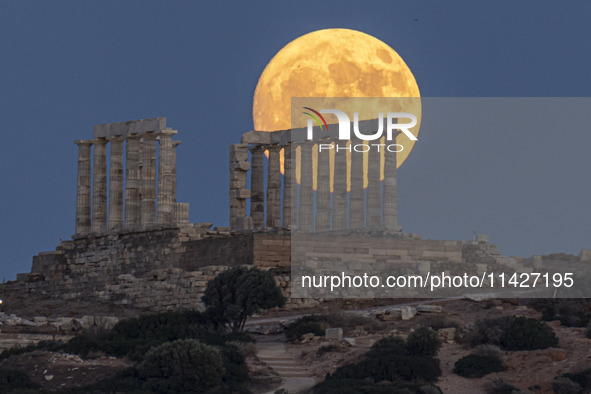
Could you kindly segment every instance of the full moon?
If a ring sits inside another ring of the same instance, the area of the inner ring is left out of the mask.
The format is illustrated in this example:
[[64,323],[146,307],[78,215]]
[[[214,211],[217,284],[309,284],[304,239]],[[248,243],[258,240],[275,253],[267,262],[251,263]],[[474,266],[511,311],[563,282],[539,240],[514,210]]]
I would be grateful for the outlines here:
[[[261,75],[254,94],[253,107],[254,130],[269,131],[292,129],[291,116],[291,97],[324,97],[331,98],[368,97],[381,98],[404,97],[420,98],[420,92],[412,72],[397,52],[380,40],[362,32],[346,29],[327,29],[313,32],[295,39],[279,51],[268,64]],[[398,167],[406,160],[415,143],[405,135],[400,133],[395,142],[402,145],[405,149],[396,156]],[[360,120],[377,118],[373,105],[365,114],[363,109],[356,108],[353,110],[360,113]],[[330,107],[348,111],[335,99],[330,101]],[[420,105],[411,112],[417,114],[420,122]],[[419,127],[414,127],[412,133],[418,134]],[[298,124],[294,127],[305,127],[305,124]]]

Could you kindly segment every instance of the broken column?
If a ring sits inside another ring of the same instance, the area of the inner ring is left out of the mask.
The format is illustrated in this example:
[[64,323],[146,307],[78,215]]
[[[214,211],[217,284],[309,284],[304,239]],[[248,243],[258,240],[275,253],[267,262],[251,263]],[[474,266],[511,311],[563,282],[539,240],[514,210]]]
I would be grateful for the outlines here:
[[157,134],[153,132],[148,132],[143,135],[142,167],[141,172],[141,223],[143,227],[148,227],[156,224],[156,140]]
[[91,148],[94,142],[87,140],[78,140],[73,142],[79,147],[78,163],[77,186],[76,212],[75,233],[78,234],[85,234],[91,232]]
[[175,203],[175,223],[178,224],[184,224],[189,223],[189,203]]
[[109,191],[109,211],[108,228],[111,230],[117,230],[123,228],[123,189],[124,185],[123,162],[123,149],[124,137],[120,136],[112,136],[109,141],[111,145],[110,160]]
[[247,189],[247,173],[251,167],[248,157],[248,144],[231,144],[230,149],[229,168],[230,172],[229,191],[230,227],[235,230],[243,230],[252,227],[248,222],[246,212],[246,199],[250,198],[250,190]]
[[160,141],[159,150],[159,165],[158,188],[158,224],[169,224],[174,222],[175,218],[175,202],[176,197],[173,190],[175,185],[174,178],[175,178],[173,165],[174,153],[175,149],[172,138],[178,131],[167,129],[161,132],[159,137]]
[[107,177],[106,148],[107,140],[104,138],[96,138],[94,141],[94,146],[93,185],[92,208],[92,232],[103,232],[107,230]]

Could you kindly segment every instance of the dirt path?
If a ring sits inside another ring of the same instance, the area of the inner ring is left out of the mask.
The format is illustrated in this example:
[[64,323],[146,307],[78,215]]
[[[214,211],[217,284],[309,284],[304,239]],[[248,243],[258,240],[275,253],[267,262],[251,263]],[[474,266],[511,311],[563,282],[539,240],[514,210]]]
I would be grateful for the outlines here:
[[[431,299],[426,299],[418,301],[404,302],[393,304],[360,309],[342,310],[342,312],[360,315],[368,314],[374,311],[406,306],[414,306],[428,304],[438,304],[455,301],[467,298],[463,297],[455,297],[453,298]],[[249,318],[244,327],[250,327],[260,325],[264,325],[282,322],[290,322],[307,315],[313,314],[318,312],[305,311],[297,310],[292,314],[279,316],[265,317],[259,317]]]

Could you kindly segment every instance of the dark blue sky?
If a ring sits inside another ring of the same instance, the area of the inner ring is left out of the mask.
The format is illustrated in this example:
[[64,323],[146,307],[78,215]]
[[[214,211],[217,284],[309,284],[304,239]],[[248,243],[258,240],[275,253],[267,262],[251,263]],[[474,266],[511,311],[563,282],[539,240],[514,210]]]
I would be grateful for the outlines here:
[[[0,276],[12,280],[17,272],[29,272],[32,255],[55,248],[61,235],[66,240],[74,233],[77,149],[72,140],[92,137],[92,125],[158,116],[168,117],[168,125],[179,130],[178,170],[179,200],[191,203],[191,220],[228,225],[227,193],[228,144],[238,142],[242,133],[252,128],[252,96],[259,76],[272,56],[288,42],[310,31],[335,27],[359,30],[379,38],[395,49],[410,66],[425,97],[591,96],[590,2],[510,1],[358,1],[295,1],[241,2],[143,1],[0,1],[0,118],[4,135],[0,159],[1,237]],[[400,223],[405,229],[432,238],[469,239],[473,229],[490,235],[507,255],[523,255],[561,251],[575,253],[582,247],[591,247],[588,214],[582,204],[591,192],[586,164],[575,155],[585,156],[590,142],[575,132],[563,140],[579,147],[560,160],[561,151],[549,152],[548,157],[565,164],[557,169],[526,166],[541,157],[533,148],[514,149],[513,164],[521,170],[515,172],[478,159],[481,147],[469,138],[461,139],[466,148],[456,145],[458,164],[448,182],[439,184],[428,168],[441,167],[443,156],[432,153],[427,135],[424,149],[419,144],[400,172]],[[533,184],[515,192],[530,177],[541,179],[547,169],[568,198],[559,204],[579,207],[568,215],[558,212],[548,216],[546,208],[558,199],[538,200],[546,194]],[[478,194],[477,205],[492,209],[460,209],[473,201],[463,202],[455,190],[484,190],[475,169],[482,168],[487,179],[507,178],[510,188]],[[523,138],[535,139],[535,130],[526,130]],[[449,210],[450,200],[460,208]],[[431,139],[441,145],[445,138]],[[475,186],[466,188],[467,178]],[[518,226],[510,223],[518,216]],[[585,212],[576,220],[576,212]]]

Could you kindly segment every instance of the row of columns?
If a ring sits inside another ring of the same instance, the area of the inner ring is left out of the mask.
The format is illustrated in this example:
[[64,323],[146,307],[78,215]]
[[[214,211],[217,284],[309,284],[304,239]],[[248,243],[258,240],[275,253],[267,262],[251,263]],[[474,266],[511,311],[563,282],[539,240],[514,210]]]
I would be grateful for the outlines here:
[[[152,226],[152,225],[174,223],[178,219],[176,213],[176,148],[180,142],[171,140],[176,131],[167,129],[156,132],[149,132],[141,134],[130,134],[126,137],[118,136],[74,141],[79,148],[78,165],[76,219],[76,234]],[[156,196],[156,140],[160,142],[158,174],[158,196]],[[111,144],[109,175],[107,179],[107,143]],[[123,169],[125,140],[126,175]],[[93,147],[94,145],[94,162],[91,169]],[[109,184],[107,197],[107,180]],[[181,207],[183,211],[187,208]]]
[[[333,172],[333,190],[331,202],[331,169],[329,150],[318,151],[317,173],[316,207],[314,202],[312,152],[315,144],[325,144],[338,143],[343,147],[343,141],[322,140],[324,141],[298,143],[297,146],[273,144],[234,144],[231,148],[230,171],[230,226],[235,229],[247,229],[246,223],[255,228],[290,227],[297,223],[300,231],[304,232],[370,228],[380,228],[392,231],[400,231],[397,220],[396,156],[395,152],[386,152],[384,159],[384,182],[380,181],[381,154],[376,149],[368,151],[368,188],[364,191],[363,176],[363,156],[360,152],[351,154],[350,171],[350,192],[347,191],[347,178],[348,168],[346,151],[342,149],[335,153]],[[299,196],[295,191],[295,153],[298,146],[301,150]],[[283,204],[281,202],[281,194],[280,152],[283,148],[284,153]],[[264,185],[264,151],[268,151],[267,186],[266,191]],[[247,214],[245,200],[250,198],[250,213],[249,221],[245,220]],[[250,169],[250,190],[246,190],[246,173]],[[249,159],[247,147],[250,152],[251,161],[248,167],[242,164]],[[294,219],[292,209],[296,206],[298,217]],[[362,141],[352,141],[353,146]],[[299,197],[299,201],[292,200]]]

